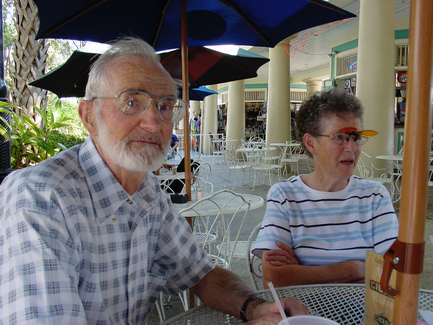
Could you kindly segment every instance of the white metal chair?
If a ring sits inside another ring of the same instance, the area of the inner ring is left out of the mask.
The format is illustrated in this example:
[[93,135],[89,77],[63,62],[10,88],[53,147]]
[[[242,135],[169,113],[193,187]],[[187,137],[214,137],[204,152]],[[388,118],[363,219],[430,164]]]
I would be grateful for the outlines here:
[[263,272],[261,259],[257,256],[251,253],[251,250],[254,244],[262,223],[261,222],[255,226],[250,235],[247,242],[245,250],[245,257],[249,274],[250,280],[254,291],[259,290],[259,287],[262,283],[261,279],[263,278]]
[[253,146],[258,144],[265,145],[265,143],[264,139],[259,136],[255,135],[254,135],[250,137],[247,142],[248,144]]
[[193,173],[194,177],[192,187],[196,193],[200,191],[200,192],[205,193],[213,193],[214,189],[213,185],[209,180],[211,173],[211,166],[209,163],[202,161],[195,161],[195,163],[199,165],[198,166],[194,171]]
[[[253,149],[252,154],[250,158],[252,162],[251,165],[251,169],[253,173],[253,178],[252,191],[254,191],[255,186],[269,184],[267,185],[272,185],[272,176],[277,174],[278,181],[281,181],[281,176],[282,164],[274,164],[270,161],[265,159],[265,151]],[[268,178],[268,182],[266,182],[266,178]]]
[[[299,174],[298,161],[299,163],[298,149],[299,151],[299,143],[294,141],[286,141],[286,145],[284,149],[280,159],[280,163],[283,167],[283,174],[287,174],[287,164],[289,164],[291,168],[291,172],[296,175]],[[295,165],[296,167],[296,173],[295,170]]]
[[160,183],[162,189],[165,193],[170,194],[176,194],[185,193],[185,183],[184,174],[179,173],[177,174],[171,175],[169,176]]
[[[226,269],[230,269],[234,259],[238,259],[235,253],[237,243],[243,226],[250,207],[249,202],[244,199],[242,195],[229,190],[221,190],[196,202],[189,207],[179,212],[184,215],[189,215],[195,218],[193,225],[194,232],[206,234],[204,240],[200,243],[215,264]],[[201,213],[197,210],[203,210],[203,204],[207,213]]]
[[223,158],[223,143],[224,139],[219,137],[215,137],[213,134],[209,133],[210,140],[212,144],[212,150],[213,162],[218,164],[222,163]]
[[[393,199],[395,191],[395,187],[394,183],[393,172],[385,168],[378,168],[373,164],[371,156],[362,151],[358,159],[357,166],[360,176],[360,177],[381,183],[381,184],[385,185],[389,184],[391,189],[390,194],[391,198],[395,203],[399,198],[396,200]],[[395,180],[398,181],[398,179]]]
[[225,160],[227,164],[229,171],[228,177],[226,181],[225,187],[227,187],[227,185],[230,181],[231,175],[234,174],[234,178],[232,190],[234,189],[236,184],[237,178],[237,172],[241,170],[243,174],[242,183],[244,183],[245,175],[247,173],[249,166],[248,162],[242,159],[237,159],[236,156],[235,151],[229,148],[228,147],[225,151]]
[[303,146],[301,145],[297,154],[298,161],[297,166],[297,174],[298,176],[301,172],[300,171],[300,165],[303,164],[306,168],[307,166],[308,171],[304,170],[303,171],[310,173],[314,171],[314,160],[306,154],[304,150],[305,150]]

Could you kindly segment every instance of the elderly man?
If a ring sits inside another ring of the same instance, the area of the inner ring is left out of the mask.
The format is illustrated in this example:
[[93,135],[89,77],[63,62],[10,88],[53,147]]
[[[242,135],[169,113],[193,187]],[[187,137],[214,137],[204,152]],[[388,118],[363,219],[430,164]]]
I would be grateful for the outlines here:
[[[231,272],[214,266],[197,243],[187,223],[174,209],[151,172],[161,166],[166,156],[173,125],[183,117],[188,104],[178,98],[174,81],[159,63],[158,58],[148,44],[137,39],[125,39],[117,42],[97,60],[92,68],[86,90],[86,99],[79,103],[79,114],[90,135],[85,142],[37,165],[10,174],[0,188],[0,250],[0,323],[107,324],[143,324],[162,288],[172,294],[189,288],[207,305],[256,324],[276,324],[280,318],[276,304],[253,298],[253,294]],[[306,307],[293,298],[286,298],[283,303],[288,313],[302,314],[307,312]]]

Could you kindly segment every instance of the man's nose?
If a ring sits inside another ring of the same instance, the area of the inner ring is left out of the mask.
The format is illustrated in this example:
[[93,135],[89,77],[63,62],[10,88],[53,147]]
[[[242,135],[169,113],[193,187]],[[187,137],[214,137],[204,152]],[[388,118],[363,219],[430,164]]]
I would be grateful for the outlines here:
[[162,121],[160,118],[158,107],[158,101],[152,100],[149,106],[146,110],[140,117],[140,121],[139,123],[140,127],[148,129],[152,131],[153,132],[159,130],[161,127]]

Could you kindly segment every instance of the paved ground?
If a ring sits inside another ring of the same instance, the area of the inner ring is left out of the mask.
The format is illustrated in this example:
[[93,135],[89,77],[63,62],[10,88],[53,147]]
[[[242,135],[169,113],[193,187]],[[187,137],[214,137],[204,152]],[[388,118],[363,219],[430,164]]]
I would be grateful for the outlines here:
[[[433,188],[429,190],[429,198],[428,209],[426,218],[425,245],[424,271],[421,277],[420,288],[433,290]],[[234,175],[230,178],[231,182],[226,185],[229,174],[228,168],[226,164],[218,164],[214,162],[212,157],[207,155],[202,155],[200,158],[212,164],[212,172],[210,181],[214,184],[214,191],[220,190],[226,188],[231,189],[233,186]],[[241,240],[246,240],[252,230],[263,218],[265,210],[265,205],[258,209],[250,211],[248,219],[244,226]],[[234,192],[245,193],[250,193],[258,195],[265,199],[270,186],[264,186],[256,187],[253,192],[248,186],[242,186],[242,172],[238,171],[238,178],[234,188]],[[167,304],[164,309],[167,319],[183,311],[179,298],[175,295]],[[251,286],[247,271],[246,265],[244,260],[235,263],[232,270],[237,274],[250,286]],[[159,318],[155,307],[149,318],[148,325],[154,325],[159,324]],[[300,167],[300,172],[308,173],[308,169]],[[397,215],[399,212],[399,204],[395,205]],[[194,159],[198,157],[193,153],[190,157]],[[273,180],[277,182],[276,175]]]

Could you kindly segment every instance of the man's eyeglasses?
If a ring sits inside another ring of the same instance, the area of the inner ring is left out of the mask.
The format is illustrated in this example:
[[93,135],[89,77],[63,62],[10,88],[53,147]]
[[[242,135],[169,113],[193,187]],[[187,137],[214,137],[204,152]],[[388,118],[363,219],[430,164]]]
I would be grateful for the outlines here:
[[315,135],[317,136],[330,137],[337,145],[342,145],[348,142],[351,137],[357,146],[361,146],[367,142],[369,138],[378,134],[378,132],[373,130],[365,130],[359,131],[355,128],[343,128],[336,133],[332,135]]
[[159,96],[148,94],[142,91],[130,90],[126,90],[115,96],[94,96],[91,100],[97,99],[116,98],[116,108],[119,112],[121,114],[128,117],[137,117],[141,115],[149,108],[152,101],[157,102],[157,107],[160,118],[165,122],[172,123],[178,122],[184,117],[186,109],[188,108],[188,104],[183,100],[177,97],[165,96],[158,99],[154,99],[150,96],[157,97]]

